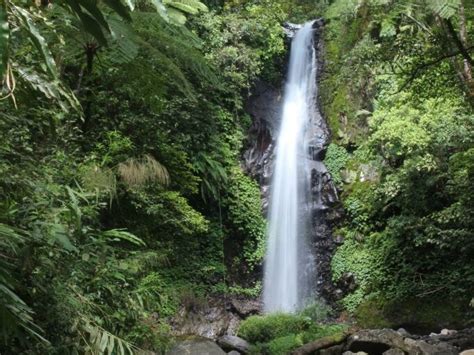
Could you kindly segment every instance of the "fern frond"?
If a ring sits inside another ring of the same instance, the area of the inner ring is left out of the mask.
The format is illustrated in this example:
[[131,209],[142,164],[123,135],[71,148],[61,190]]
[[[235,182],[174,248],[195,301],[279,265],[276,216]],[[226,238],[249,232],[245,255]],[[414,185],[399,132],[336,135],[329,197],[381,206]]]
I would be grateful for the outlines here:
[[461,4],[461,0],[428,0],[427,5],[433,12],[442,18],[447,19],[451,18],[453,16],[457,13],[459,9]]
[[85,354],[90,355],[105,355],[103,354],[112,355],[114,354],[119,355],[133,355],[137,349],[134,345],[119,337],[107,331],[84,316],[80,327],[80,331],[87,344]]

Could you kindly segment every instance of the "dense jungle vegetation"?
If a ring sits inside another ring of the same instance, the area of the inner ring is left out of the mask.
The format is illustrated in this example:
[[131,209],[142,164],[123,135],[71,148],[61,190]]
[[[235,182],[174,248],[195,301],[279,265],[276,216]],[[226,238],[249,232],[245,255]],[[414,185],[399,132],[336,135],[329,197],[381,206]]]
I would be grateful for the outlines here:
[[[171,345],[169,320],[184,303],[212,294],[257,297],[261,292],[260,275],[265,245],[265,220],[261,210],[259,185],[240,168],[251,119],[244,107],[256,79],[279,85],[284,77],[287,48],[282,24],[286,21],[301,23],[321,16],[325,18],[324,75],[321,79],[321,106],[333,133],[325,161],[339,189],[346,215],[333,234],[344,239],[332,261],[334,283],[350,278],[354,286],[334,305],[364,326],[392,326],[416,321],[421,326],[443,321],[462,326],[473,323],[474,271],[474,82],[472,76],[473,57],[474,7],[470,0],[165,0],[1,0],[0,5],[0,76],[2,80],[0,111],[0,352],[6,354],[127,354],[146,350],[160,353]],[[316,307],[317,316],[275,317],[273,334],[263,338],[260,329],[273,327],[254,318],[243,324],[239,334],[271,353],[283,353],[306,340],[344,329],[343,324],[321,328],[307,321],[331,313],[324,307]]]

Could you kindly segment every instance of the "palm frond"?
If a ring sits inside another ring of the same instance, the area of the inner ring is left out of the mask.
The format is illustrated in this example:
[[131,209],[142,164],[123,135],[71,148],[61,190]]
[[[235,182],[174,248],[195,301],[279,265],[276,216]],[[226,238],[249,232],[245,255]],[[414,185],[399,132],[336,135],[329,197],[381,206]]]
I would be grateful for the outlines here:
[[19,246],[25,242],[25,232],[5,224],[0,223],[0,259],[0,336],[5,344],[11,337],[22,338],[25,333],[42,342],[49,343],[41,334],[42,331],[40,327],[34,323],[32,309],[14,292],[15,280],[12,275],[13,263],[18,252]]
[[127,241],[133,244],[140,246],[144,246],[146,245],[144,241],[138,237],[131,233],[126,231],[125,229],[114,229],[106,231],[105,231],[100,234],[100,236],[110,240],[113,241]]

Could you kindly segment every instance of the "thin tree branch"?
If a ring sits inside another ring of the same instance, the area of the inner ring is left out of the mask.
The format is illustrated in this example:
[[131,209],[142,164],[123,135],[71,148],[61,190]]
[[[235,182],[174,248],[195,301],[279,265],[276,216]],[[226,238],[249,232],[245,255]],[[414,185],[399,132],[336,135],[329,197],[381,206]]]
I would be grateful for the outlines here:
[[[395,94],[399,93],[405,89],[418,75],[420,71],[424,70],[429,67],[439,63],[446,59],[454,57],[459,55],[462,54],[460,51],[459,52],[451,53],[440,57],[433,60],[422,63],[419,65],[412,71],[410,76],[401,87]],[[465,52],[468,53],[474,49],[474,45],[470,47],[466,48],[463,47]]]
[[444,19],[448,32],[451,37],[458,48],[459,50],[459,54],[463,54],[462,55],[468,62],[471,66],[474,66],[474,61],[471,57],[469,53],[467,48],[465,48],[461,40],[458,36],[450,19]]

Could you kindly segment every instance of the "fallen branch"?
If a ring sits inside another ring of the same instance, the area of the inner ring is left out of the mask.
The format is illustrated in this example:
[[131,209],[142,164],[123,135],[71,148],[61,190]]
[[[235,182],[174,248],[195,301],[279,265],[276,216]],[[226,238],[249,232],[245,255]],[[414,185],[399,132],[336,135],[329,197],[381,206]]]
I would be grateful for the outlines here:
[[337,345],[342,344],[349,336],[352,333],[348,331],[341,334],[324,337],[310,343],[308,343],[294,350],[290,355],[307,355],[312,354],[319,350],[331,347]]

